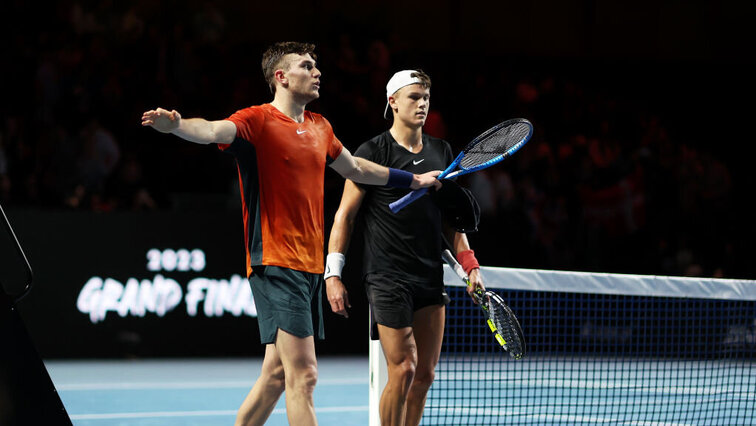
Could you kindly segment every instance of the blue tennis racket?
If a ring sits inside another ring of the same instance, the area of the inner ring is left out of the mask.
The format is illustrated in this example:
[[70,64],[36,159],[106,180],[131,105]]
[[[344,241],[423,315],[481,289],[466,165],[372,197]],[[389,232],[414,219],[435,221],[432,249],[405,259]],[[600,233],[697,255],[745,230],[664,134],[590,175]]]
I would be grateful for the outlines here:
[[[439,175],[438,179],[455,177],[481,170],[497,164],[517,151],[529,140],[533,132],[533,125],[526,119],[519,118],[505,121],[483,133],[470,142],[449,166]],[[423,188],[411,192],[389,205],[392,212],[396,213],[425,194],[429,189]]]

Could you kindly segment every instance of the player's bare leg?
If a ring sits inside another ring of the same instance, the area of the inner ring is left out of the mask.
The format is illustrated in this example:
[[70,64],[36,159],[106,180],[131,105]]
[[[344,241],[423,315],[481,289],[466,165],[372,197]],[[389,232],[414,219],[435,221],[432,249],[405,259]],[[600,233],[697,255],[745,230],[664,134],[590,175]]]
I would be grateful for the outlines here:
[[419,424],[423,413],[427,393],[434,379],[435,369],[439,359],[443,339],[445,319],[445,305],[433,305],[421,309],[415,312],[414,316],[413,329],[414,338],[417,346],[417,365],[414,377],[409,390],[407,401],[405,426],[415,426]]
[[312,426],[317,425],[313,400],[313,394],[317,380],[317,365],[314,342],[314,337],[310,336],[303,338],[297,337],[279,328],[276,343],[276,348],[284,368],[285,374],[286,403],[287,415],[290,425],[305,426]]
[[270,415],[285,388],[285,378],[283,365],[274,345],[268,343],[262,366],[261,373],[255,384],[243,402],[237,414],[235,426],[254,426],[263,425]]
[[387,362],[388,380],[381,396],[379,408],[382,426],[404,426],[406,410],[406,401],[410,386],[413,380],[417,363],[417,350],[411,327],[394,329],[378,324],[381,345]]

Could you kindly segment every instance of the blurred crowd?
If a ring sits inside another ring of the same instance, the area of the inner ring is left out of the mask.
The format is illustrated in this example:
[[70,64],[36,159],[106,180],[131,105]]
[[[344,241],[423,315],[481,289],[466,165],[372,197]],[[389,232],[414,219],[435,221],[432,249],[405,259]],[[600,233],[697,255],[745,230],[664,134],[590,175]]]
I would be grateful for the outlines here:
[[[479,232],[470,236],[481,263],[489,265],[673,275],[756,278],[750,266],[746,230],[754,229],[735,196],[737,187],[726,157],[689,136],[684,124],[631,83],[593,78],[601,71],[582,77],[571,61],[522,56],[507,59],[493,54],[421,51],[391,32],[371,34],[342,24],[317,35],[319,66],[323,73],[321,97],[311,108],[329,118],[340,139],[351,150],[390,125],[381,117],[385,103],[385,83],[396,69],[422,67],[433,78],[432,105],[425,132],[449,140],[456,151],[485,128],[510,117],[526,117],[536,125],[533,140],[506,163],[462,179],[477,197],[483,214]],[[233,13],[207,2],[176,10],[169,26],[154,3],[102,1],[86,8],[87,2],[63,1],[32,26],[15,25],[2,83],[5,99],[0,127],[0,203],[16,207],[87,210],[100,212],[215,207],[239,208],[236,171],[231,156],[138,126],[142,111],[159,106],[180,111],[182,115],[221,119],[241,108],[271,100],[258,63],[263,49],[271,41],[244,37]],[[326,178],[328,222],[337,206],[343,181],[330,171]],[[30,8],[15,1],[13,7]]]

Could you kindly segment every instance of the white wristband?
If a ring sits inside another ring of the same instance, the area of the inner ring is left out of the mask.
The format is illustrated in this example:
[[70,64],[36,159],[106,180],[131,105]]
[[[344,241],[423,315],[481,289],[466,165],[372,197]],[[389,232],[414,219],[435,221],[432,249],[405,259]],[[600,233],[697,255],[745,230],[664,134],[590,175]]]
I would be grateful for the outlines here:
[[345,263],[345,258],[344,254],[335,252],[336,253],[330,253],[327,255],[324,279],[334,276],[341,277],[343,267]]

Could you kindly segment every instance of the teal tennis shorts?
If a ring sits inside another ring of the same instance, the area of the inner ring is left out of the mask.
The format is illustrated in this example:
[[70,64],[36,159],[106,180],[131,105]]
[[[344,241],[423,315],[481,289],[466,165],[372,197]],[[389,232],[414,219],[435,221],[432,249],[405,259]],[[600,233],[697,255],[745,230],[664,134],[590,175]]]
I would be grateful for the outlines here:
[[322,274],[314,274],[281,267],[267,266],[254,266],[254,272],[249,278],[253,296],[257,311],[260,336],[262,344],[274,343],[276,338],[277,330],[281,329],[291,334],[302,338],[315,335],[315,328],[318,332],[316,337],[320,340],[324,339],[324,332],[322,306]]

